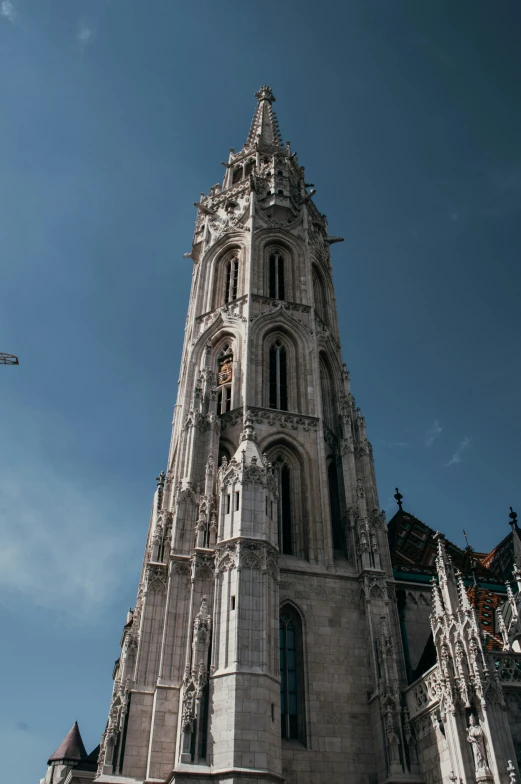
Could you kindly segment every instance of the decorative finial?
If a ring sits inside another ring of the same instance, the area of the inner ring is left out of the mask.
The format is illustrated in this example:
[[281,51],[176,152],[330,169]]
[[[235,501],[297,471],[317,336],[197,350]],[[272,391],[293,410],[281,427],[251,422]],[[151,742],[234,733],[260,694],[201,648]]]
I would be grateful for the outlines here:
[[400,493],[398,488],[395,488],[396,490],[394,497],[396,500],[400,510],[402,510],[402,503],[403,495]]
[[263,85],[255,95],[259,102],[263,100],[267,100],[271,104],[276,100],[273,94],[271,87],[267,86],[268,85]]
[[164,471],[161,471],[161,472],[157,478],[156,476],[156,480],[158,484],[158,487],[163,488],[165,483],[165,478],[166,476]]
[[511,505],[510,507],[510,512],[509,516],[510,520],[510,524],[512,527],[512,529],[516,528],[517,529],[518,528],[517,521],[517,514],[513,509]]

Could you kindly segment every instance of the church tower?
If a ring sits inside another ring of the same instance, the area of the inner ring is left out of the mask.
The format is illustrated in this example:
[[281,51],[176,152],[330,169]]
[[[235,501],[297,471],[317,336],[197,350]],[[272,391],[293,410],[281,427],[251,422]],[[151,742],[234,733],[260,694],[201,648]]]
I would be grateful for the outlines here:
[[342,362],[330,250],[342,238],[329,235],[326,218],[313,203],[314,191],[288,142],[282,143],[269,86],[261,87],[250,131],[240,151],[231,150],[222,182],[199,199],[192,251],[193,274],[168,464],[157,481],[136,604],[126,621],[96,782],[292,782],[307,783],[419,781],[415,741],[400,694],[406,679],[384,514],[379,511],[372,455],[363,416],[351,393],[349,374]]

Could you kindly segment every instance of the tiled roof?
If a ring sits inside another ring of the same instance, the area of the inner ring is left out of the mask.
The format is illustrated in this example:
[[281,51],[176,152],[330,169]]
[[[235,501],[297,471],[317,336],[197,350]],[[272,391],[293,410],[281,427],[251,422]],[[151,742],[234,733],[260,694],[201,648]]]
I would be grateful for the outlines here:
[[49,759],[48,763],[66,760],[74,762],[78,762],[84,760],[87,756],[86,751],[81,736],[77,722],[75,722],[71,729],[59,746]]
[[[437,548],[434,530],[413,515],[400,508],[388,524],[388,531],[392,562],[396,578],[421,582],[425,582],[436,573],[435,563]],[[445,539],[447,552],[456,568],[462,572],[470,583],[474,572],[479,582],[500,592],[504,592],[504,578],[501,572],[491,568],[489,559],[492,554],[477,553],[469,548],[462,549]]]
[[479,619],[485,638],[485,643],[488,650],[503,650],[503,642],[501,636],[495,632],[495,625],[494,621],[496,609],[502,604],[504,600],[494,592],[474,585],[472,585],[466,588],[471,603],[475,609]]

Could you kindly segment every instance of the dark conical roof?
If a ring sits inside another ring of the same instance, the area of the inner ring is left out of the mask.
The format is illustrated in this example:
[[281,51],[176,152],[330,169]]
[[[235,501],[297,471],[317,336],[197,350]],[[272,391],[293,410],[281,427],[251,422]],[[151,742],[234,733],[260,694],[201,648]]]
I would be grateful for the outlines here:
[[49,759],[48,763],[67,760],[68,761],[79,762],[87,757],[86,751],[83,743],[77,722],[75,722],[69,732],[56,750]]

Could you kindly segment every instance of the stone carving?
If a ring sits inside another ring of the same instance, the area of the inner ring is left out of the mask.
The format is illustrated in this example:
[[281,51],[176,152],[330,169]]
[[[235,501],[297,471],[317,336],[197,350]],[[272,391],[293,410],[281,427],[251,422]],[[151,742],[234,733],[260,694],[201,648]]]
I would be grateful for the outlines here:
[[146,571],[146,590],[163,590],[166,588],[167,580],[167,568],[165,564],[160,564],[154,563],[147,565]]
[[499,654],[496,654],[494,663],[499,680],[503,683],[521,684],[521,654],[511,654],[507,656]]
[[[198,719],[201,714],[203,693],[208,680],[208,657],[211,638],[212,620],[208,610],[208,604],[207,597],[203,595],[200,608],[194,620],[192,633],[190,662],[186,665],[182,685],[183,693],[181,723],[183,735],[182,741],[181,762],[192,762],[191,748],[192,744],[192,734],[196,727],[197,735],[201,734]],[[198,744],[196,737],[196,757]]]
[[221,431],[236,425],[243,420],[243,411],[242,407],[234,409],[233,410],[224,414],[219,417],[221,426]]
[[318,431],[319,418],[295,414],[284,413],[262,408],[249,408],[248,413],[253,422],[260,424],[266,423],[284,429],[311,431]]
[[488,766],[485,745],[485,739],[484,732],[474,714],[471,714],[469,718],[469,724],[467,728],[467,740],[471,745],[474,759],[476,780],[479,781],[491,778],[491,773]]

